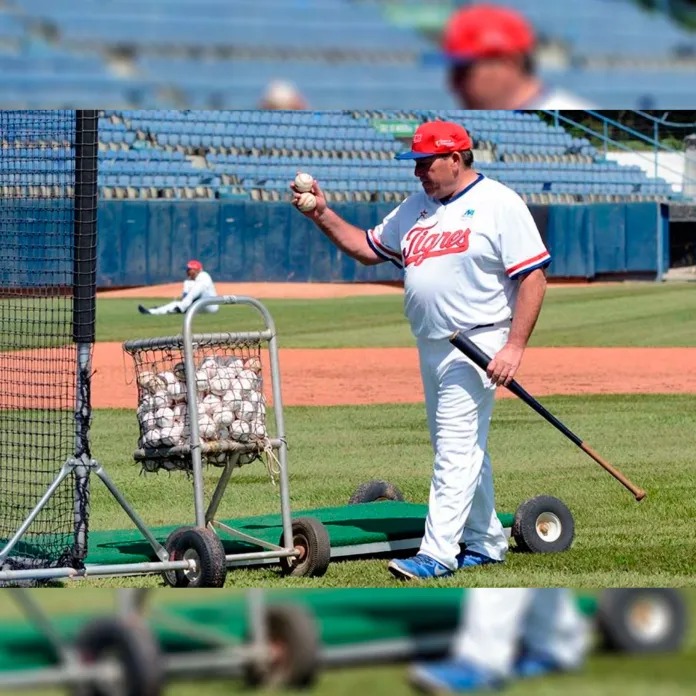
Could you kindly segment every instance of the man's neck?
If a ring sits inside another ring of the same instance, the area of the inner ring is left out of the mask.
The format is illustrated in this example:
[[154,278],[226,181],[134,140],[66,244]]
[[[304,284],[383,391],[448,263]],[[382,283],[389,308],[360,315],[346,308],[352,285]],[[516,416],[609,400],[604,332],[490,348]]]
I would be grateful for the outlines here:
[[524,108],[538,100],[544,89],[543,83],[536,77],[532,76],[528,76],[525,80],[521,82],[517,88],[510,93],[508,105],[504,108],[511,109],[520,109]]
[[473,169],[470,169],[465,171],[460,178],[454,191],[448,195],[438,199],[440,202],[445,203],[458,195],[474,182],[479,177],[479,173]]
[[488,102],[482,102],[478,104],[462,104],[465,108],[486,110],[505,109],[522,109],[535,102],[544,91],[544,86],[540,79],[531,75],[523,78],[520,82],[510,89],[506,91],[504,95],[493,98]]

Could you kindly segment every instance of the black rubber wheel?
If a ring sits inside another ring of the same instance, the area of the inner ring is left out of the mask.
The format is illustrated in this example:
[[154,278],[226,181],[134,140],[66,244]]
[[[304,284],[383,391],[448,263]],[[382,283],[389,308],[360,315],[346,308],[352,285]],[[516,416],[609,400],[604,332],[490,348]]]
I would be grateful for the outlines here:
[[278,605],[268,607],[265,612],[266,628],[271,653],[269,660],[250,666],[246,671],[246,681],[249,686],[264,688],[307,688],[313,684],[319,671],[321,653],[318,627],[312,615],[298,605]]
[[[195,528],[191,526],[185,526],[176,529],[170,533],[165,542],[164,546],[171,555],[171,550],[181,534]],[[166,583],[167,584],[172,587],[177,587],[177,580],[176,571],[173,570],[163,571],[163,577]]]
[[181,560],[192,559],[196,561],[196,571],[178,570],[165,572],[164,577],[168,583],[173,576],[175,581],[173,586],[180,588],[184,587],[195,588],[219,588],[224,586],[227,572],[224,547],[217,535],[209,528],[185,527],[172,533],[167,541],[167,550],[171,560]]
[[[280,565],[284,575],[297,576],[321,577],[325,574],[330,563],[331,555],[330,539],[325,526],[317,519],[312,517],[296,518],[292,523],[293,543],[295,548],[300,551],[300,557],[286,557],[280,559]],[[284,547],[285,543],[283,534],[278,544]]]
[[163,662],[159,646],[153,635],[144,623],[136,619],[103,618],[92,621],[83,628],[76,639],[75,647],[81,663],[92,665],[104,659],[113,658],[121,665],[122,675],[115,690],[110,684],[97,683],[77,686],[72,690],[73,696],[159,696],[164,692],[164,675]]
[[386,481],[380,480],[371,480],[358,486],[353,494],[349,499],[348,504],[358,504],[375,502],[380,501],[398,501],[403,502],[405,499],[400,489],[394,485]]
[[575,533],[575,526],[572,514],[566,505],[560,500],[551,496],[544,495],[535,497],[524,502],[519,506],[516,512],[511,533],[516,542],[518,550],[535,553],[552,553],[566,551],[571,547]]
[[673,652],[679,650],[685,641],[687,628],[687,606],[679,590],[668,588],[648,588],[644,589],[605,589],[600,596],[596,619],[604,649],[614,652],[642,653]]

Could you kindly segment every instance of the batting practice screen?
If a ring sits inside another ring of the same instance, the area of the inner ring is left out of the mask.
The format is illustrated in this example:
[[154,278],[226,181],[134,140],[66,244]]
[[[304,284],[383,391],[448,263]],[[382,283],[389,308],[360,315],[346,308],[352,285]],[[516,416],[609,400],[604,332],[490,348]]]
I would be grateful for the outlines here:
[[[89,468],[73,466],[90,455],[88,438],[91,415],[89,392],[89,370],[95,327],[98,119],[96,111],[0,111],[0,555],[30,515],[39,513],[29,527],[0,560],[0,567],[7,570],[63,566],[79,567],[86,554],[89,490]],[[51,490],[62,470],[70,473]]]

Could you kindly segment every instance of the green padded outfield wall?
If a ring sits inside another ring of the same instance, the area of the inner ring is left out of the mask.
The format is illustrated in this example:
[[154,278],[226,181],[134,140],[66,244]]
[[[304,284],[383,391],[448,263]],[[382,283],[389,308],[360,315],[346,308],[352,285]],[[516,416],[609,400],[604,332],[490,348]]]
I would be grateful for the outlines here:
[[[364,268],[337,251],[327,239],[287,203],[260,203],[248,201],[102,201],[99,210],[98,284],[101,288],[169,283],[183,278],[185,262],[190,258],[199,258],[217,281],[311,282],[395,281],[401,279],[401,271],[389,263]],[[668,208],[655,203],[531,206],[532,212],[554,257],[549,270],[550,277],[591,279],[599,275],[636,273],[660,277],[669,264]],[[392,203],[343,203],[332,206],[346,219],[363,228],[371,227],[393,208]]]

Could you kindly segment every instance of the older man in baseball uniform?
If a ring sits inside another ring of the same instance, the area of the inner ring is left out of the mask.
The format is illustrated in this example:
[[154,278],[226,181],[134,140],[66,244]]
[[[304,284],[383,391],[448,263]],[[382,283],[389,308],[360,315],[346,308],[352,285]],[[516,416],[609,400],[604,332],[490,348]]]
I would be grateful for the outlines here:
[[[143,314],[159,315],[177,313],[185,313],[192,304],[197,300],[204,297],[213,297],[217,296],[216,288],[209,273],[204,270],[201,262],[197,260],[191,260],[187,262],[186,271],[187,278],[183,284],[182,294],[178,299],[164,305],[148,309],[142,305],[138,305],[139,312]],[[201,310],[210,313],[218,312],[219,305],[208,305]]]
[[456,9],[447,21],[442,38],[442,46],[449,68],[449,84],[452,92],[463,107],[473,109],[588,109],[595,108],[587,101],[562,89],[544,84],[536,73],[534,58],[536,38],[533,28],[526,18],[512,8],[485,3],[473,3]]
[[[396,157],[415,160],[414,172],[423,189],[409,196],[377,226],[367,231],[354,227],[330,209],[317,182],[312,189],[318,203],[312,211],[304,213],[343,251],[365,265],[389,261],[404,270],[405,312],[417,342],[429,429],[435,456],[425,533],[418,555],[411,558],[391,560],[388,567],[400,579],[446,577],[458,569],[503,561],[509,544],[495,510],[491,463],[486,448],[496,385],[508,384],[515,375],[542,305],[546,284],[544,269],[551,260],[528,208],[513,190],[473,170],[472,141],[465,129],[456,123],[436,121],[422,124],[414,134],[411,150]],[[448,338],[460,329],[493,358],[485,374],[450,344]],[[295,205],[300,198],[293,185]],[[460,554],[460,540],[464,540],[465,550]]]

